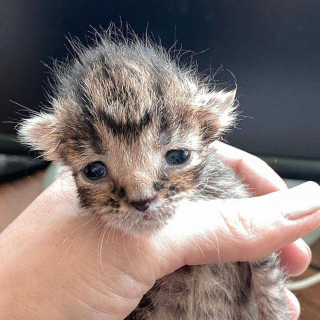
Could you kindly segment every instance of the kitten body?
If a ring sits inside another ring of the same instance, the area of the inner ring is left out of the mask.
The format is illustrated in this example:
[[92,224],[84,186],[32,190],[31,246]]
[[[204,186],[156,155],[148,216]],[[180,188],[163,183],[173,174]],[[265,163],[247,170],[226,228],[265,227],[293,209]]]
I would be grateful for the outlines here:
[[[157,230],[172,216],[180,200],[187,199],[193,201],[249,197],[249,192],[233,172],[221,162],[211,143],[220,138],[223,133],[235,124],[235,91],[229,92],[213,90],[209,81],[203,80],[192,68],[179,66],[176,58],[172,59],[164,49],[147,40],[141,41],[134,36],[131,41],[110,30],[98,36],[101,40],[89,49],[75,43],[77,56],[73,61],[56,66],[54,92],[49,102],[52,107],[47,111],[22,122],[19,132],[24,142],[43,152],[47,159],[56,161],[71,169],[77,186],[79,205],[100,216],[110,227],[137,234]],[[158,281],[144,297],[135,311],[125,319],[132,320],[218,320],[289,319],[282,290],[284,283],[277,256],[274,254],[259,261],[184,267]],[[180,161],[181,149],[189,156],[180,164],[173,161]],[[172,152],[177,152],[171,164]]]

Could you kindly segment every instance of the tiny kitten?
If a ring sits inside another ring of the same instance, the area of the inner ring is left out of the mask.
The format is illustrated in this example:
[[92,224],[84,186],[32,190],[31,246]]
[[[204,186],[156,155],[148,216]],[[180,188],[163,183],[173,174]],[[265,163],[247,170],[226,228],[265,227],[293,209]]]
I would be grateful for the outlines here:
[[[79,43],[75,45],[77,57],[70,61],[55,67],[55,86],[50,101],[50,109],[23,121],[19,129],[21,139],[35,149],[43,151],[46,158],[60,163],[71,170],[76,184],[80,206],[90,210],[112,227],[136,234],[147,234],[161,227],[174,213],[176,205],[184,198],[192,201],[250,197],[249,193],[233,171],[221,162],[212,143],[235,124],[235,91],[214,90],[209,80],[203,80],[194,68],[179,65],[178,58],[172,58],[163,48],[148,40],[140,40],[134,35],[128,40],[112,28],[98,35],[98,39],[92,47],[86,48]],[[258,261],[183,267],[165,278],[158,280],[152,289],[145,295],[137,308],[125,319],[130,320],[231,320],[275,319],[286,320],[291,318],[282,292],[284,280],[276,253]]]

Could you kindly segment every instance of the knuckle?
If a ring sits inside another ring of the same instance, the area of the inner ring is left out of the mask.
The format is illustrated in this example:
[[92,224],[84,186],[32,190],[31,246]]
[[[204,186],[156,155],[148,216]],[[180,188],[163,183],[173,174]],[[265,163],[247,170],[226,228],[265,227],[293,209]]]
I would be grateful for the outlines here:
[[246,215],[235,207],[231,208],[226,212],[223,212],[221,215],[223,219],[224,225],[227,233],[235,240],[241,243],[253,237],[255,228],[254,225],[253,220],[250,214]]
[[278,221],[280,216],[281,219],[286,217],[286,211],[283,207],[281,203],[277,197],[271,197],[269,202],[265,204],[265,208],[268,208],[269,215],[275,217],[275,220]]
[[254,156],[256,160],[261,166],[270,167],[268,163],[264,160],[256,156]]
[[309,181],[304,184],[306,185],[310,188],[314,189],[314,190],[319,192],[320,191],[320,187],[319,184],[313,181]]

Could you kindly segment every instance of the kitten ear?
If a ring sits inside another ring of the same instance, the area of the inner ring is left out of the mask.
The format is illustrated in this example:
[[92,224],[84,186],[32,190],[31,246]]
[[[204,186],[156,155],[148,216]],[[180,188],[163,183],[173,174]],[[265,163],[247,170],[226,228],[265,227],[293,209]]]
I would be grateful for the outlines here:
[[236,117],[236,111],[237,105],[235,97],[236,95],[236,89],[229,92],[222,91],[212,92],[201,96],[200,102],[201,106],[198,110],[200,115],[198,119],[200,120],[201,130],[203,139],[206,143],[210,143],[222,136],[225,133],[235,125]]
[[58,160],[57,152],[56,151],[58,147],[60,139],[58,138],[56,120],[56,115],[47,113],[43,113],[36,116],[25,120],[22,122],[18,130],[19,140],[24,144],[29,146],[33,149],[43,151],[44,155],[46,159],[51,161]]

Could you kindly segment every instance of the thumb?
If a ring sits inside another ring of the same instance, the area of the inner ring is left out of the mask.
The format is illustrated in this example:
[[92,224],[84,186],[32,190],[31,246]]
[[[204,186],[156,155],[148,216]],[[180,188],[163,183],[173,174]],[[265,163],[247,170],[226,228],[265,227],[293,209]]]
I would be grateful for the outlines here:
[[315,183],[309,182],[291,189],[279,191],[266,195],[253,198],[190,202],[185,202],[177,209],[175,217],[159,234],[164,252],[175,261],[175,267],[179,268],[183,265],[195,265],[211,263],[245,261],[259,259],[279,249],[316,229],[320,224],[320,187]]

